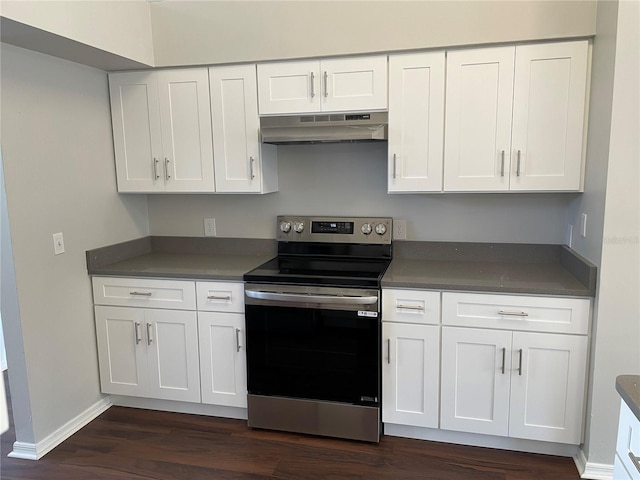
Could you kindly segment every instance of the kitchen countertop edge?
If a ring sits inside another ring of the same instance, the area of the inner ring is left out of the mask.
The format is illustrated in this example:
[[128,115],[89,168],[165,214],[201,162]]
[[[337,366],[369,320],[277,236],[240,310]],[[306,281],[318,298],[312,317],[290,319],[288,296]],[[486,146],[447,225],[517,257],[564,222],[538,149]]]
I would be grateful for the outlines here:
[[616,379],[616,390],[639,421],[640,419],[640,375],[619,375]]

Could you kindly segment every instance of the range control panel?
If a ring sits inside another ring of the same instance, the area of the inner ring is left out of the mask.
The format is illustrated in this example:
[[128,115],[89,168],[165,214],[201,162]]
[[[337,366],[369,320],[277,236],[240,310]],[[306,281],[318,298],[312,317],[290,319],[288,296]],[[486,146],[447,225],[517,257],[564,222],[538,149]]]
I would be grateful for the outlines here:
[[392,236],[392,219],[379,217],[316,217],[284,215],[277,217],[277,233],[276,237],[278,241],[296,241],[371,244],[390,244]]

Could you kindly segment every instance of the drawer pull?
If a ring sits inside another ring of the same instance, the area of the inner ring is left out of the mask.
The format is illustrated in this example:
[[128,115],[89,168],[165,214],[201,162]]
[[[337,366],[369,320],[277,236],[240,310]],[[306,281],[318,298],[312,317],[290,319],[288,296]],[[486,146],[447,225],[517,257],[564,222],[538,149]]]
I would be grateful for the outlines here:
[[151,345],[153,341],[152,334],[152,325],[151,323],[147,323],[146,325],[147,331],[147,341],[148,345]]
[[525,312],[516,312],[502,311],[502,310],[498,312],[499,315],[504,316],[518,316],[525,317],[529,316],[529,314]]
[[390,364],[391,362],[391,354],[390,343],[390,339],[387,339],[387,363]]
[[133,291],[129,293],[132,296],[143,296],[150,297],[152,296],[152,292],[143,292]]
[[419,305],[406,305],[398,304],[397,307],[399,309],[413,310],[420,311],[424,311],[425,309],[423,306]]
[[240,346],[240,329],[236,328],[236,351],[239,352],[241,347]]
[[506,352],[506,348],[503,347],[502,350],[502,363],[501,372],[504,376],[505,372],[505,368]]
[[640,473],[640,457],[636,457],[632,451],[628,452],[628,455],[631,461],[639,473]]
[[206,299],[213,300],[223,300],[230,301],[231,299],[231,295],[224,296],[210,295],[206,297],[208,298]]

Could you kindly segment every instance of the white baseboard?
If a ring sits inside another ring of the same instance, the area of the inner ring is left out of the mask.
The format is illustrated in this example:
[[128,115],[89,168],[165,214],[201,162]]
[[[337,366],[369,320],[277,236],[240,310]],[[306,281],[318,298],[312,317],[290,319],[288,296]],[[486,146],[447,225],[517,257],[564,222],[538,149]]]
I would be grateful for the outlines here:
[[593,480],[613,480],[614,465],[600,464],[587,461],[584,451],[581,448],[578,453],[573,459],[580,474],[581,478]]
[[90,422],[113,405],[109,397],[105,397],[94,404],[79,415],[65,424],[37,443],[14,442],[12,451],[8,456],[12,458],[17,458],[31,460],[38,460],[48,453],[54,448]]

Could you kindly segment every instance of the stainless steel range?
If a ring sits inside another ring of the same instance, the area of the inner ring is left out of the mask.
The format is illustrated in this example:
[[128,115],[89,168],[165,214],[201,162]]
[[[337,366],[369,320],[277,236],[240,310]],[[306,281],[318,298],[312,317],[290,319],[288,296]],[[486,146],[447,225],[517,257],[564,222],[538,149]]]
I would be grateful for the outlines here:
[[392,222],[391,218],[373,218],[279,216],[278,221],[278,257],[245,274],[245,304],[247,347],[248,393],[248,423],[250,427],[289,431],[376,442],[380,436],[381,361],[380,356],[380,281],[391,260],[392,247],[391,242]]

